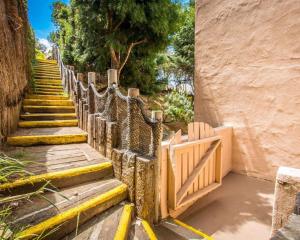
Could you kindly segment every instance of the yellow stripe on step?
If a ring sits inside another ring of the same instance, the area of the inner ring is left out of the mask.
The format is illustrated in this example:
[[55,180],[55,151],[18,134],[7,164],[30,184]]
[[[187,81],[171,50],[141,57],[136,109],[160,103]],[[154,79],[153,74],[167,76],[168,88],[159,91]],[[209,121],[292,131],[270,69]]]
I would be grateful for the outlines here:
[[127,185],[123,184],[119,186],[96,197],[81,204],[77,207],[68,210],[48,219],[36,225],[25,230],[18,235],[19,239],[26,239],[31,238],[42,233],[59,225],[78,216],[78,214],[79,214],[95,207],[98,205],[104,204],[114,198],[118,196],[122,196],[123,195],[125,199],[125,197],[127,193]]
[[174,223],[175,223],[189,230],[202,237],[203,237],[208,240],[215,240],[210,236],[208,236],[208,235],[204,233],[199,230],[196,229],[191,226],[176,219],[173,219]]
[[126,240],[128,235],[128,232],[130,228],[130,226],[132,215],[133,209],[133,205],[129,204],[126,204],[123,209],[118,226],[117,230],[114,237],[114,240]]
[[49,92],[39,91],[35,91],[32,93],[39,95],[58,95],[58,96],[66,94],[63,92],[58,93],[56,92]]
[[46,127],[71,127],[78,126],[78,120],[76,119],[72,120],[58,120],[40,121],[20,121],[18,124],[19,127],[24,128],[29,128]]
[[27,109],[58,109],[75,110],[75,107],[73,106],[46,106],[40,105],[42,106],[28,105],[24,105],[23,108],[26,112]]
[[21,120],[22,119],[37,118],[41,118],[41,119],[49,117],[47,118],[74,118],[76,117],[76,113],[31,113],[29,114],[24,114],[20,115]]
[[30,176],[26,178],[19,179],[13,182],[0,185],[0,191],[11,189],[25,185],[38,183],[48,181],[65,178],[68,178],[77,176],[101,171],[112,168],[112,164],[109,162],[105,162],[103,163],[97,164],[84,167],[80,167],[56,172],[42,174],[38,175]]
[[55,86],[48,84],[37,84],[36,83],[35,88],[42,88],[55,89],[59,89],[60,90],[64,88],[60,85],[55,85],[57,86],[53,85]]
[[74,105],[73,101],[69,100],[53,100],[35,99],[24,99],[23,104],[26,105],[43,106],[72,106]]
[[153,230],[149,224],[146,220],[142,220],[142,224],[144,229],[148,236],[150,240],[158,240]]
[[30,94],[32,95],[28,95],[27,94],[26,99],[33,99],[48,100],[69,100],[69,97],[67,96],[61,96],[45,95],[38,95]]
[[14,146],[22,146],[43,145],[49,145],[62,144],[79,143],[86,142],[87,140],[87,134],[72,134],[68,135],[46,135],[26,136],[22,136],[8,137],[7,139],[7,143]]

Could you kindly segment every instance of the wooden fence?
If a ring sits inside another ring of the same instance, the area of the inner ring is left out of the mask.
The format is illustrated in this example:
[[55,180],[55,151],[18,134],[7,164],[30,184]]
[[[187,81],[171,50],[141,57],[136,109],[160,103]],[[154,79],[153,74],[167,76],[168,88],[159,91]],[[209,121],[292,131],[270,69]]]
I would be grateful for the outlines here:
[[[188,135],[183,137],[180,130],[168,141],[162,144],[161,155],[161,187],[160,191],[161,211],[162,219],[170,214],[176,215],[176,211],[190,205],[198,199],[210,192],[221,186],[224,173],[222,168],[223,158],[223,150],[222,149],[224,138],[219,134],[208,124],[201,122],[196,122],[188,124]],[[227,155],[226,161],[230,160]]]
[[107,76],[108,87],[103,92],[99,93],[96,88],[96,72],[88,72],[88,84],[86,87],[81,79],[83,75],[79,73],[75,77],[74,67],[64,65],[58,48],[54,47],[53,51],[54,59],[57,59],[62,79],[64,90],[74,102],[79,123],[79,127],[88,132],[88,143],[104,156],[112,160],[115,177],[128,185],[129,200],[135,204],[137,216],[152,222],[158,219],[159,207],[159,203],[158,198],[159,194],[158,187],[159,171],[158,157],[161,144],[162,134],[162,111],[152,111],[151,116],[148,115],[144,108],[144,104],[142,100],[139,96],[139,89],[135,88],[128,88],[128,95],[123,95],[118,86],[116,69],[109,69]]

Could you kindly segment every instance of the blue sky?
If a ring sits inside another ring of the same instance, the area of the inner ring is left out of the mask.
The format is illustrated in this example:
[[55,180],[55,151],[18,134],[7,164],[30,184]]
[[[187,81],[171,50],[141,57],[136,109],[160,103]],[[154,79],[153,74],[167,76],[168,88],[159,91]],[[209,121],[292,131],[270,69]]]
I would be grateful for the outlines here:
[[[28,0],[28,7],[29,19],[34,30],[37,38],[42,39],[46,39],[48,36],[50,32],[54,30],[54,26],[51,21],[51,7],[52,3],[56,0]],[[69,2],[69,0],[63,0],[63,2]]]

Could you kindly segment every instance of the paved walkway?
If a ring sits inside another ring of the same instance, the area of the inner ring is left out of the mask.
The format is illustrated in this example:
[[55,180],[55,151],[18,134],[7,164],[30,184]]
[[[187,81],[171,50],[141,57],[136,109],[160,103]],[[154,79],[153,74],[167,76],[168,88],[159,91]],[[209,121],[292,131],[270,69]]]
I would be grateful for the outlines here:
[[230,173],[227,177],[224,178],[223,186],[205,197],[199,200],[178,218],[197,228],[214,237],[215,240],[265,240],[270,238],[273,197],[274,183],[237,174]]

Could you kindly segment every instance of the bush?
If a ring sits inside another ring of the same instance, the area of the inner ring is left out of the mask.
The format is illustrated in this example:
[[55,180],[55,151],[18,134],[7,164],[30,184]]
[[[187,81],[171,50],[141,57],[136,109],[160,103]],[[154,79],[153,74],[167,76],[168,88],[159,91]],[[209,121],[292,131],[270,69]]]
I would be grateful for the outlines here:
[[192,121],[194,116],[193,105],[192,98],[187,95],[188,94],[181,93],[177,91],[173,91],[165,97],[164,111],[168,118],[169,117],[171,120],[176,121],[182,121],[186,123],[188,123]]

